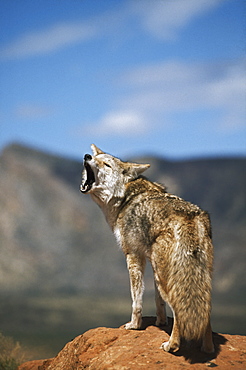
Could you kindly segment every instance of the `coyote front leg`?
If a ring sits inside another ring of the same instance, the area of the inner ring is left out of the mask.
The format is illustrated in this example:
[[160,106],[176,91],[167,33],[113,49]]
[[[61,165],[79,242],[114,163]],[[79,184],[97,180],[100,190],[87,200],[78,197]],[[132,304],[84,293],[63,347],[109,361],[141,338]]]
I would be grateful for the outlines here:
[[144,257],[137,256],[132,254],[127,254],[126,258],[127,262],[127,266],[129,271],[130,282],[132,302],[132,312],[131,321],[125,325],[125,329],[138,329],[141,327],[142,319],[142,300],[144,288],[143,275],[146,261]]

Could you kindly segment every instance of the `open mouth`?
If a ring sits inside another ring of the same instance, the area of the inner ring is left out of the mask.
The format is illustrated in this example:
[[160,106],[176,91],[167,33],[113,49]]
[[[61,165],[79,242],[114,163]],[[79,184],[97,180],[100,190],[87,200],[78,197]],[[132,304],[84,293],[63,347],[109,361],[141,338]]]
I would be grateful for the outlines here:
[[84,164],[84,168],[82,174],[82,183],[80,187],[80,191],[83,193],[85,193],[89,191],[92,187],[92,186],[95,181],[95,176],[93,171],[91,167],[88,162],[85,161]]

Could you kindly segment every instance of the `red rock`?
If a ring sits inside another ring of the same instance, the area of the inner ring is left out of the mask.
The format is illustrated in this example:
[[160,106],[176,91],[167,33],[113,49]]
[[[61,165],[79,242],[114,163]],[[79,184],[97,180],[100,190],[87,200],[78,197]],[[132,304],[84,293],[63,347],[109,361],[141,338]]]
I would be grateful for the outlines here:
[[171,326],[163,328],[164,330],[154,326],[154,318],[149,318],[145,317],[143,320],[143,330],[125,330],[123,326],[117,329],[100,327],[95,329],[92,329],[77,337],[63,348],[54,359],[27,362],[19,366],[19,370],[78,370],[82,369],[101,370],[128,370],[149,369],[153,370],[170,369],[204,369],[208,367],[219,367],[219,369],[246,369],[246,336],[219,334],[214,333],[213,336],[216,352],[212,355],[202,353],[198,344],[184,345],[180,350],[173,354],[164,352],[160,347],[161,343],[169,338]]

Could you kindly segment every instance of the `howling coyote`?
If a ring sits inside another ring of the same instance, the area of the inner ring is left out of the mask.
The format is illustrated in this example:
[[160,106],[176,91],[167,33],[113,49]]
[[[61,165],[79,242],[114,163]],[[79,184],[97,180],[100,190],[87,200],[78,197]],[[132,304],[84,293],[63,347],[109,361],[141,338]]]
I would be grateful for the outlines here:
[[211,303],[211,281],[213,258],[213,247],[211,239],[211,229],[209,215],[197,206],[167,192],[164,187],[141,176],[143,172],[149,168],[149,164],[140,164],[124,162],[106,153],[92,144],[93,157],[87,153],[84,157],[84,167],[80,189],[82,193],[89,193],[94,201],[100,206],[126,257],[130,279],[132,302],[132,312],[131,321],[125,325],[125,329],[137,329],[141,327],[142,314],[143,276],[147,257],[150,261],[153,269],[155,282],[157,318],[156,325],[163,325],[167,324],[167,319],[164,300],[168,303],[173,312],[174,320],[173,328],[169,341],[163,343],[162,348],[166,351],[175,351],[179,349],[181,337],[187,340],[202,340],[202,350],[209,353],[214,351],[210,321]]

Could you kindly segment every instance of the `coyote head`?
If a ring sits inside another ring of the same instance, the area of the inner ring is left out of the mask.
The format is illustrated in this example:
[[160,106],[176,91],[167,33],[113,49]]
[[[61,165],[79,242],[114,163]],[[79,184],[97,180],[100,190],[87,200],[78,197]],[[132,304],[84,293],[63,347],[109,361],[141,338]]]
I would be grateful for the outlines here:
[[91,147],[93,155],[85,154],[84,159],[84,168],[82,174],[82,182],[79,190],[83,193],[89,193],[93,196],[99,198],[102,202],[107,203],[114,197],[120,198],[124,196],[125,186],[128,182],[135,179],[151,165],[147,164],[140,164],[125,162],[123,162],[119,159],[111,155],[107,154],[92,144]]

